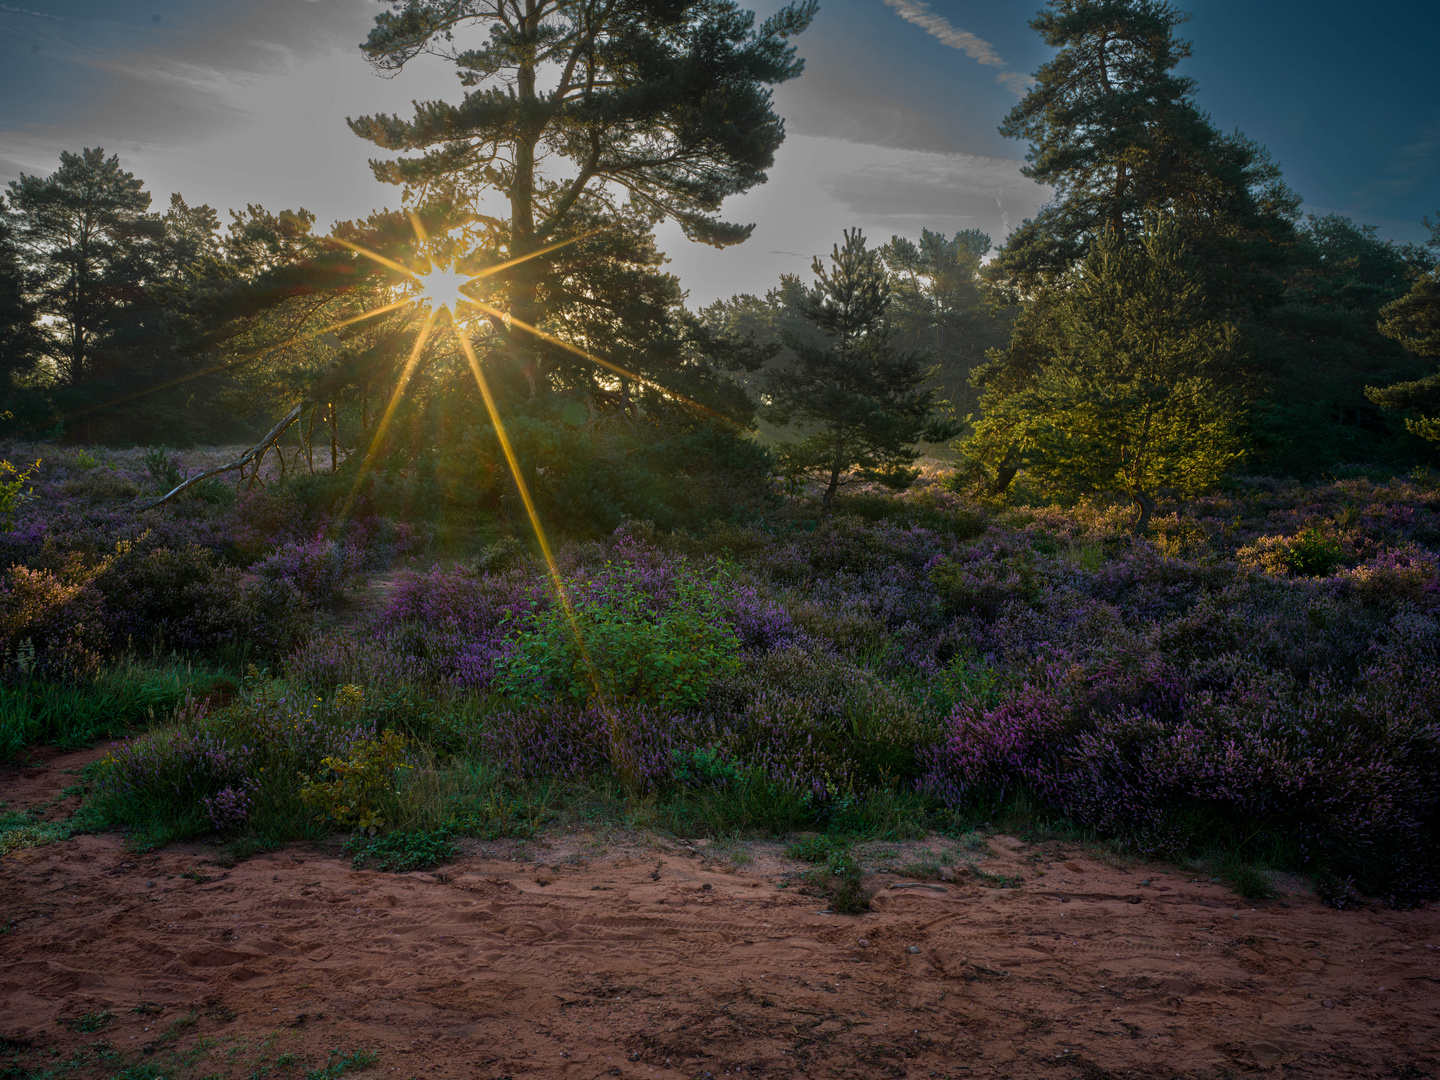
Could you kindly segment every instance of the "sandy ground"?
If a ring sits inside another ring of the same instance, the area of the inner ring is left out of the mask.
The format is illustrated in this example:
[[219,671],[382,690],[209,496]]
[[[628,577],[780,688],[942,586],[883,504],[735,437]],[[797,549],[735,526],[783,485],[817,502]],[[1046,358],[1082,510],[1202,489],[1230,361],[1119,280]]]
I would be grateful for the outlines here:
[[[904,872],[874,875],[875,911],[852,918],[823,913],[824,902],[779,885],[799,869],[770,844],[720,848],[644,837],[573,833],[526,845],[473,843],[461,859],[432,873],[356,872],[337,852],[298,848],[219,866],[219,848],[197,845],[137,856],[115,836],[88,836],[8,855],[0,872],[0,1076],[335,1078],[359,1048],[378,1056],[359,1076],[704,1078],[726,1076],[1131,1078],[1279,1076],[1415,1078],[1440,1075],[1440,911],[1329,910],[1291,881],[1284,899],[1253,905],[1171,866],[1118,862],[1098,852],[991,836],[988,850],[961,852],[951,841],[868,847],[867,858],[902,866],[928,852],[950,863],[949,880],[919,888]],[[0,798],[14,808],[55,797],[87,754],[0,772]],[[1005,888],[984,874],[1024,879]]]

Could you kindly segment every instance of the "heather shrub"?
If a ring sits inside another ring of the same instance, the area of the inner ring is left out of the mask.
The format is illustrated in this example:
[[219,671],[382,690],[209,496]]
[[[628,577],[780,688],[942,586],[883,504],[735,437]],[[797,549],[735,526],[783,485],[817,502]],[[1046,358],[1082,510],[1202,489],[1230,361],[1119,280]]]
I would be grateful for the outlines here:
[[1305,865],[1340,871],[1374,892],[1405,904],[1440,895],[1440,872],[1434,849],[1440,781],[1440,673],[1433,655],[1423,666],[1384,664],[1366,669],[1348,688],[1317,672],[1304,684],[1283,674],[1254,669],[1220,688],[1188,692],[1172,672],[1153,675],[1142,693],[1113,684],[1113,679],[1051,664],[1010,699],[996,706],[962,704],[952,715],[945,738],[927,751],[924,786],[952,806],[1001,803],[1022,790],[1033,792],[1072,821],[1126,839],[1153,853],[1174,855],[1205,842],[1248,845]]
[[68,499],[103,502],[133,499],[142,494],[141,487],[129,477],[109,470],[97,469],[92,466],[91,470],[66,480],[60,486],[60,493]]
[[[464,688],[485,688],[496,675],[500,662],[511,653],[519,616],[539,609],[550,592],[547,582],[517,571],[483,576],[436,567],[427,573],[406,572],[397,579],[388,601],[372,627],[375,640],[383,642],[387,657],[380,669],[386,672],[413,662],[413,677],[417,682],[448,683]],[[373,680],[363,677],[346,680],[367,683]]]
[[5,682],[33,679],[79,679],[96,674],[111,637],[100,591],[85,581],[68,582],[52,571],[16,565],[8,570],[0,587],[0,646],[3,650],[3,678]]
[[222,564],[212,550],[195,544],[172,550],[147,534],[136,542],[120,541],[114,555],[102,561],[94,578],[94,588],[104,597],[106,617],[114,641],[136,650],[213,652],[217,648],[238,642],[246,623],[239,569]]
[[714,725],[709,745],[747,767],[761,769],[777,783],[807,792],[820,801],[916,775],[915,752],[938,736],[936,724],[911,697],[874,672],[819,648],[789,648],[747,658],[740,670],[716,680],[704,710]]
[[286,542],[249,568],[250,572],[265,580],[287,583],[310,604],[320,606],[330,605],[342,596],[344,588],[359,576],[365,568],[366,557],[361,548],[317,535],[306,542]]
[[315,688],[328,693],[345,684],[363,685],[380,692],[388,692],[407,686],[438,688],[442,683],[433,665],[419,656],[401,651],[400,645],[391,638],[356,634],[349,630],[320,632],[310,637],[285,659],[286,676],[298,684]]
[[304,776],[320,773],[326,758],[349,762],[359,746],[377,739],[376,729],[352,694],[324,700],[252,679],[247,689],[226,706],[210,711],[201,702],[188,705],[170,724],[115,747],[102,764],[95,786],[94,810],[102,823],[134,828],[152,842],[165,842],[220,831],[275,841],[318,837],[326,831],[300,797]]
[[1404,549],[1385,551],[1337,575],[1347,592],[1365,605],[1394,611],[1403,605],[1413,605],[1428,611],[1440,611],[1440,559],[1436,553],[1422,550],[1412,545]]
[[550,699],[525,707],[502,708],[486,716],[470,743],[476,756],[497,766],[509,777],[527,780],[553,778],[576,782],[588,777],[609,776],[624,780],[640,790],[649,790],[672,779],[678,762],[707,743],[708,727],[703,721],[643,705],[612,706],[600,701],[581,706],[565,700]]
[[1326,577],[1347,559],[1346,549],[1337,538],[1314,526],[1309,526],[1293,536],[1261,536],[1251,545],[1239,549],[1237,556],[1241,565],[1276,576]]

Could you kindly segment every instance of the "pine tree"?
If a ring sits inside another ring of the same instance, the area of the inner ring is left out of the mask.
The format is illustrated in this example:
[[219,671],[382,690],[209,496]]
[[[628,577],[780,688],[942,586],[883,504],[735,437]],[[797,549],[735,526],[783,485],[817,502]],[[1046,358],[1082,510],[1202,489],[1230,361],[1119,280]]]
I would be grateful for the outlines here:
[[959,231],[950,237],[923,228],[918,242],[896,235],[879,252],[890,277],[893,299],[890,319],[898,344],[930,353],[938,367],[938,383],[944,396],[962,417],[977,406],[970,381],[971,371],[984,360],[986,350],[1002,345],[1008,336],[1008,320],[991,309],[981,293],[981,261],[991,249],[991,237],[977,229]]
[[997,276],[1010,287],[1028,295],[1076,264],[1102,232],[1123,239],[1138,234],[1145,214],[1162,210],[1216,223],[1223,230],[1282,234],[1298,203],[1263,150],[1240,134],[1222,135],[1194,102],[1195,82],[1174,72],[1192,50],[1175,32],[1188,17],[1163,0],[1052,0],[1030,25],[1059,53],[1036,73],[1036,83],[1000,126],[1001,135],[1030,141],[1024,175],[1055,188],[1053,201],[1011,235],[997,257]]
[[[1421,256],[1431,267],[1413,285],[1409,292],[1385,306],[1380,312],[1379,332],[1396,341],[1418,356],[1440,358],[1440,268],[1435,265],[1435,256],[1440,255],[1440,215],[1435,222],[1424,219],[1433,234],[1429,246],[1434,256]],[[1366,393],[1370,400],[1386,409],[1403,410],[1416,414],[1406,419],[1407,430],[1421,438],[1440,444],[1440,372],[1422,378],[1382,387],[1367,387]]]
[[163,228],[158,218],[147,213],[151,200],[141,181],[121,168],[118,158],[94,147],[77,155],[62,151],[60,169],[46,178],[24,175],[8,185],[18,241],[33,275],[32,288],[39,312],[50,319],[46,350],[55,363],[59,382],[75,388],[97,373],[101,351],[124,306],[138,296],[152,273],[149,261]]
[[1016,404],[1031,450],[1027,466],[1030,475],[1052,490],[1072,495],[1114,492],[1136,506],[1135,533],[1146,530],[1159,495],[1190,496],[1212,484],[1241,456],[1237,401],[1214,376],[1234,346],[1235,329],[1207,315],[1203,279],[1177,220],[1156,217],[1134,244],[1106,234],[1093,249],[1053,313],[1059,351]]
[[785,463],[794,474],[816,474],[826,482],[822,503],[827,514],[845,473],[853,469],[862,477],[904,488],[913,479],[918,441],[940,441],[954,436],[956,426],[937,415],[938,392],[927,384],[932,376],[923,354],[896,349],[888,321],[891,299],[889,280],[877,252],[868,249],[859,229],[846,231],[844,247],[834,247],[829,270],[817,257],[812,267],[818,282],[799,299],[800,313],[824,336],[825,346],[790,331],[784,341],[795,357],[791,363],[770,372],[766,380],[764,416],[774,423],[812,429],[806,438],[781,446]]
[[[467,238],[490,263],[523,258],[561,240],[572,245],[512,266],[495,301],[508,317],[498,329],[534,392],[544,391],[561,367],[563,351],[529,334],[522,324],[560,331],[546,283],[585,272],[578,238],[597,226],[646,228],[667,217],[678,221],[690,238],[718,245],[741,242],[751,230],[716,218],[722,200],[762,182],[785,132],[771,105],[768,86],[796,77],[803,67],[787,40],[807,27],[816,9],[812,0],[786,6],[755,29],[752,15],[728,0],[619,0],[605,5],[554,0],[392,0],[395,11],[380,14],[363,50],[380,70],[395,71],[424,51],[453,61],[467,93],[460,104],[418,103],[413,119],[375,115],[350,121],[353,130],[383,148],[409,155],[371,163],[379,179],[405,186],[406,200],[424,206],[461,205],[472,211]],[[506,200],[505,213],[490,213],[482,197],[490,189]]]
[[8,401],[11,379],[17,375],[27,373],[34,363],[42,340],[36,321],[36,306],[28,298],[26,276],[9,211],[4,199],[0,196],[0,392]]
[[[1284,183],[1266,151],[1240,133],[1221,134],[1194,102],[1195,82],[1174,72],[1191,47],[1175,33],[1186,17],[1165,0],[1052,0],[1030,24],[1058,54],[1036,73],[1036,83],[1000,126],[1003,135],[1030,140],[1025,174],[1054,188],[1054,200],[1010,235],[985,273],[998,298],[1018,305],[1010,347],[991,351],[972,375],[984,416],[964,443],[969,483],[993,494],[1002,493],[1025,464],[1028,451],[1014,395],[1027,393],[1054,357],[1053,305],[1062,304],[1074,269],[1104,236],[1109,243],[1140,244],[1146,218],[1156,213],[1180,220],[1202,281],[1200,295],[1209,316],[1241,325],[1248,340],[1264,333],[1259,327],[1282,300],[1295,244],[1299,199]],[[1237,407],[1244,408],[1272,384],[1277,373],[1266,366],[1264,349],[1236,348],[1217,360],[1210,377],[1242,393]]]

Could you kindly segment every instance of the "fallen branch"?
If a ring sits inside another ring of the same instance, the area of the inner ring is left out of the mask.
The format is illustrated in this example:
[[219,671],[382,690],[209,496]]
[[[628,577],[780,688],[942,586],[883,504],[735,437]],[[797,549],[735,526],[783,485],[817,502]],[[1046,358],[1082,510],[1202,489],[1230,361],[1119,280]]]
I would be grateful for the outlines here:
[[203,480],[231,471],[242,469],[263,454],[300,416],[303,410],[310,402],[306,401],[297,405],[258,443],[247,450],[241,457],[230,463],[206,470],[187,479],[161,497],[136,508],[142,511],[157,507],[169,501]]

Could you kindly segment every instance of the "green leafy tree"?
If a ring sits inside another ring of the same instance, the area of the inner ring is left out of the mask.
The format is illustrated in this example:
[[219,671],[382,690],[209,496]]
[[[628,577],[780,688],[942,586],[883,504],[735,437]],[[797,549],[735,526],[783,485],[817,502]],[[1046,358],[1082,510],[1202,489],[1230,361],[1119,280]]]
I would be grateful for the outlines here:
[[[383,148],[407,155],[372,164],[378,178],[404,186],[407,199],[425,205],[463,205],[469,212],[470,241],[493,263],[524,258],[562,240],[573,244],[511,266],[496,297],[496,338],[515,359],[534,395],[548,386],[566,350],[529,333],[527,325],[560,332],[547,286],[580,266],[579,238],[598,223],[678,221],[690,238],[722,246],[744,240],[752,227],[729,224],[715,216],[723,200],[762,182],[785,132],[773,111],[768,86],[796,77],[803,68],[788,40],[806,28],[816,9],[812,0],[784,7],[756,29],[752,15],[727,0],[623,0],[602,4],[547,0],[393,0],[362,48],[376,67],[393,72],[426,51],[454,62],[466,95],[458,105],[435,101],[417,104],[413,119],[374,115],[350,121],[353,130]],[[492,190],[504,199],[506,212],[491,213],[482,196]]]
[[[1379,332],[1396,341],[1418,356],[1440,358],[1440,269],[1431,257],[1431,269],[1418,279],[1407,293],[1386,305],[1380,312]],[[1383,387],[1366,387],[1367,398],[1384,408],[1415,413],[1405,421],[1407,430],[1431,442],[1440,443],[1440,372],[1428,376]],[[1436,221],[1424,220],[1433,233],[1429,248],[1440,255],[1440,216]]]
[[1060,349],[1021,401],[1026,437],[1033,448],[1027,469],[1036,480],[1063,494],[1115,493],[1135,503],[1137,536],[1147,527],[1160,493],[1188,497],[1214,483],[1241,455],[1237,401],[1212,375],[1234,346],[1235,328],[1207,315],[1203,276],[1176,220],[1160,218],[1144,232],[1137,247],[1107,235],[1095,245],[1054,314]]
[[812,263],[817,283],[799,299],[799,310],[823,338],[825,344],[788,332],[784,338],[794,360],[768,373],[763,413],[773,424],[797,424],[810,434],[780,447],[786,465],[795,474],[817,474],[826,484],[822,503],[827,514],[845,473],[855,469],[859,476],[903,488],[913,479],[918,441],[940,441],[953,437],[956,425],[938,415],[938,392],[930,383],[932,373],[923,354],[899,349],[894,344],[888,319],[891,305],[890,283],[877,251],[869,250],[859,229],[846,231],[844,246],[833,248],[829,270],[818,258]]

